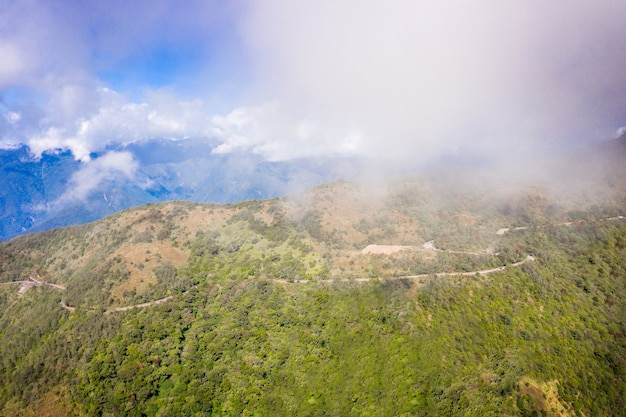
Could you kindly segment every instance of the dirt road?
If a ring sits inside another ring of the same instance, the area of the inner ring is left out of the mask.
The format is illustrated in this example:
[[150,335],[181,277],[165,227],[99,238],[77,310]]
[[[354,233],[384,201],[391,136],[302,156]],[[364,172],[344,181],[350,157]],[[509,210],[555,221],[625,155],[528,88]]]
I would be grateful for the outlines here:
[[[136,308],[145,308],[153,305],[160,304],[164,303],[174,298],[174,295],[159,299],[144,303],[133,305],[121,307],[116,307],[109,309],[104,309],[104,313],[118,312],[127,311]],[[68,311],[72,312],[76,310],[76,307],[71,306],[67,305],[64,301],[61,301],[60,304],[62,308]],[[85,308],[85,310],[90,311],[94,311],[94,308]]]

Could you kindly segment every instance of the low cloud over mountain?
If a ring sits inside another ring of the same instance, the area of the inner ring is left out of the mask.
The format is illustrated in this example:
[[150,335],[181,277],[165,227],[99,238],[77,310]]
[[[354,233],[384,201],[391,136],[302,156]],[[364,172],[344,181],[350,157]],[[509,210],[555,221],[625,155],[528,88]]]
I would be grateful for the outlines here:
[[436,3],[397,0],[384,5],[368,1],[294,3],[274,0],[242,1],[226,5],[221,2],[174,2],[163,0],[144,5],[62,2],[55,5],[40,1],[1,4],[0,47],[3,58],[0,69],[0,143],[6,145],[27,144],[36,156],[49,149],[69,149],[78,160],[87,161],[91,152],[102,152],[107,146],[160,137],[206,137],[219,142],[216,152],[250,151],[270,160],[333,155],[373,156],[397,163],[413,164],[451,153],[481,154],[491,158],[609,138],[626,121],[626,31],[626,6],[617,1],[483,2],[479,5],[451,0]]
[[[297,173],[302,159],[342,162],[330,172],[344,171],[343,160],[367,160],[359,174],[418,169],[449,158],[474,163],[511,161],[579,147],[615,136],[626,123],[626,3],[611,1],[490,1],[474,4],[453,0],[436,2],[396,0],[383,4],[374,1],[306,2],[271,0],[225,2],[160,0],[144,4],[97,1],[88,3],[32,1],[28,2],[0,2],[0,128],[0,147],[26,165],[11,161],[13,176],[60,156],[77,160],[56,179],[54,194],[38,200],[42,187],[22,189],[8,184],[5,189],[32,194],[26,206],[6,203],[33,219],[31,207],[53,207],[59,201],[79,200],[106,184],[130,183],[139,188],[131,194],[164,195],[161,188],[153,189],[154,167],[143,164],[141,155],[124,153],[136,143],[146,151],[149,142],[162,138],[177,141],[193,138],[195,152],[212,161],[229,161],[229,168],[219,174],[210,167],[195,168],[216,172],[211,181],[226,185],[236,166],[290,166]],[[269,183],[251,188],[272,195],[290,181],[243,168],[236,183],[255,183],[261,177]],[[229,201],[231,186],[217,200]],[[215,196],[216,186],[203,193]],[[314,170],[315,176],[333,177]]]

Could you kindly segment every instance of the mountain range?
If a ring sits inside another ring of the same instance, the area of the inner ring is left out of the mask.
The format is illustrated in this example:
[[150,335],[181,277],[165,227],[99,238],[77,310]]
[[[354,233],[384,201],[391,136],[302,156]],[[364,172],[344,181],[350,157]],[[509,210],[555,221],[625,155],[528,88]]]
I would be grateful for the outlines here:
[[333,181],[279,198],[224,204],[169,201],[129,208],[90,223],[20,236],[0,244],[0,412],[9,417],[118,415],[123,416],[251,415],[411,415],[532,416],[623,415],[626,395],[624,342],[626,333],[626,175],[623,162],[626,149],[618,140],[581,153],[496,171],[477,166],[434,171],[422,176],[402,175],[375,181]]
[[[204,141],[191,139],[177,141],[161,139],[108,148],[105,152],[93,154],[90,162],[76,161],[70,152],[61,150],[45,152],[38,157],[33,156],[27,146],[0,150],[0,240],[6,240],[20,234],[79,224],[95,220],[123,209],[152,202],[175,200],[224,203],[281,196],[317,184],[354,175],[358,162],[349,158],[316,158],[282,162],[269,162],[257,155],[247,153],[213,154],[211,146]],[[128,167],[97,164],[111,154],[125,155],[126,159],[120,162],[131,166],[132,172]]]
[[[384,167],[370,160],[352,157],[322,157],[283,161],[268,161],[254,153],[215,154],[213,144],[206,140],[194,139],[177,140],[162,139],[112,146],[102,152],[92,154],[90,162],[77,161],[69,151],[55,150],[34,157],[27,146],[0,150],[0,240],[7,240],[21,234],[86,223],[127,208],[149,203],[177,200],[200,202],[227,203],[256,199],[266,199],[300,192],[311,186],[339,179],[349,180],[396,174],[407,171],[406,167]],[[426,167],[415,167],[407,170],[423,176],[450,177],[469,167],[478,167],[472,171],[465,171],[477,181],[492,182],[494,177],[515,183],[521,178],[526,182],[552,187],[557,183],[561,189],[588,183],[586,188],[596,187],[605,163],[592,160],[611,161],[614,173],[621,166],[626,140],[625,135],[618,139],[561,155],[541,156],[529,161],[508,161],[499,168],[476,157],[466,158],[457,156],[444,158]],[[569,193],[582,191],[569,189]]]

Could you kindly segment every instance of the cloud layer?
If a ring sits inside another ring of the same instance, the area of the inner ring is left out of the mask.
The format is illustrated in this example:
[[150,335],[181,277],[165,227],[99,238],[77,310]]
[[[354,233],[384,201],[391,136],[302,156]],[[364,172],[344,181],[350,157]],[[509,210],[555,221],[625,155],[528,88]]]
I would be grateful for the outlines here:
[[[96,105],[93,112],[83,115],[78,114],[76,118],[67,122],[51,126],[39,134],[31,136],[28,141],[31,150],[36,156],[47,150],[61,148],[70,149],[76,158],[85,161],[89,161],[91,152],[101,150],[112,144],[126,144],[147,139],[168,137],[178,139],[193,135],[202,135],[207,124],[201,101],[183,102],[165,92],[152,92],[148,94],[147,100],[140,103],[128,102],[123,96],[109,89],[101,88],[88,98]],[[76,105],[74,96],[68,99],[72,107]]]
[[496,158],[610,138],[626,119],[626,3],[607,0],[509,1],[395,0],[384,3],[372,0],[318,1],[260,0],[184,2],[157,0],[149,3],[8,1],[0,1],[0,139],[0,145],[27,143],[35,154],[54,148],[70,148],[77,159],[88,161],[91,152],[103,150],[107,145],[161,137],[206,137],[217,143],[216,152],[250,151],[272,160],[328,155],[365,155],[396,163],[415,164],[454,153]]
[[610,1],[495,1],[467,2],[450,0],[436,1],[323,1],[306,3],[277,0],[256,1],[243,28],[262,74],[257,85],[259,97],[272,95],[323,126],[343,126],[345,131],[359,131],[359,149],[370,154],[421,159],[449,150],[468,149],[496,154],[519,151],[543,144],[606,138],[626,117],[626,3]]

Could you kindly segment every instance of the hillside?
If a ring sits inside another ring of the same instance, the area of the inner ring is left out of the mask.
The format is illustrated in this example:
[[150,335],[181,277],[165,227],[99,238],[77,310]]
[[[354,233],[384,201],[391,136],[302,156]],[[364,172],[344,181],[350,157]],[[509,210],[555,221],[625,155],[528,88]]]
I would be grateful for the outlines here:
[[[283,162],[268,162],[257,156],[245,154],[217,155],[212,153],[214,147],[205,140],[189,139],[176,141],[163,139],[113,146],[99,154],[92,155],[92,160],[87,162],[76,161],[70,152],[60,150],[47,152],[38,157],[33,156],[27,146],[10,149],[0,149],[0,240],[7,240],[20,234],[91,222],[130,207],[169,200],[187,200],[201,202],[230,203],[244,200],[269,198],[348,175],[357,166],[357,161],[339,158],[314,158]],[[121,165],[115,158],[124,160]]]
[[532,186],[506,178],[488,181],[479,169],[438,173],[423,178],[403,177],[377,182],[334,182],[285,198],[225,205],[169,202],[128,209],[94,223],[24,236],[0,244],[0,326],[0,414],[9,416],[64,415],[510,415],[624,415],[626,392],[626,204],[622,166],[611,158],[598,165],[590,159],[574,171],[559,173],[572,181],[555,188],[539,182]]

